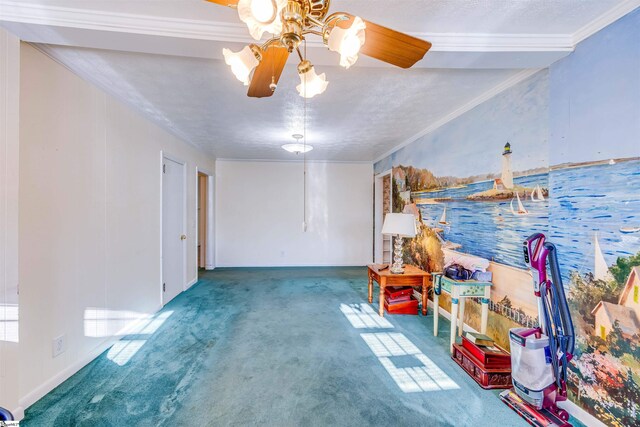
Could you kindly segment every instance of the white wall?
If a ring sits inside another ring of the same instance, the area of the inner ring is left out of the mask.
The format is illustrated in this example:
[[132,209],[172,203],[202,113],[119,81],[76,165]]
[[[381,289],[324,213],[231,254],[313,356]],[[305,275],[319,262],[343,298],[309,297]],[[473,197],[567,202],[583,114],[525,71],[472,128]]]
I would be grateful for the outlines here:
[[216,266],[273,266],[364,265],[372,260],[373,194],[373,170],[371,164],[355,163],[309,163],[307,178],[307,233],[303,232],[303,164],[299,162],[274,162],[224,161],[218,160],[216,167]]
[[[133,318],[156,311],[161,303],[160,219],[161,205],[161,150],[187,162],[188,183],[188,239],[196,240],[196,167],[210,171],[216,169],[213,159],[162,130],[30,46],[23,43],[21,51],[19,239],[20,308],[21,404],[27,407],[103,350],[124,322],[113,318],[123,315]],[[188,281],[195,281],[197,273],[196,246],[188,244]],[[52,358],[52,338],[65,334],[67,342],[67,351],[56,358]],[[96,309],[107,310],[98,313],[99,320],[87,320],[87,316],[96,315]]]
[[18,413],[18,372],[16,368],[18,357],[18,339],[17,326],[18,304],[18,171],[19,145],[19,90],[20,68],[20,41],[0,28],[0,405]]

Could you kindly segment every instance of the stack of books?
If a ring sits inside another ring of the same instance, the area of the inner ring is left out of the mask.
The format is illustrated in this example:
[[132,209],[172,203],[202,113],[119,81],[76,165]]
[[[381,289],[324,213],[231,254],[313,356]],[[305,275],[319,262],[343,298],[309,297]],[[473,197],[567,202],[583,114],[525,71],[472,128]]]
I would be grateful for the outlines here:
[[385,287],[385,296],[384,307],[388,314],[403,314],[418,315],[418,301],[413,296],[413,287],[403,287],[394,286],[390,287]]
[[452,357],[480,386],[486,389],[505,389],[512,387],[511,374],[511,361],[510,354],[501,348],[497,346],[491,338],[483,334],[470,332],[466,332],[462,338],[462,344],[454,344],[454,351]]

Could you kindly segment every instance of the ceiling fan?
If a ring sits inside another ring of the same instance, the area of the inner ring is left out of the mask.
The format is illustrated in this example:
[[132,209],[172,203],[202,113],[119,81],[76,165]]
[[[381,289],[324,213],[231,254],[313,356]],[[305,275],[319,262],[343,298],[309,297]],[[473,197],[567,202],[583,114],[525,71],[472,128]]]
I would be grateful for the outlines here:
[[289,55],[295,50],[301,59],[297,69],[302,83],[296,88],[302,97],[310,98],[325,91],[328,83],[324,74],[316,74],[314,66],[301,52],[300,45],[307,35],[319,36],[329,49],[340,54],[340,65],[349,69],[356,61],[360,53],[403,68],[409,68],[422,59],[431,46],[430,42],[375,24],[348,13],[338,12],[327,16],[331,0],[206,0],[220,5],[237,8],[239,17],[247,26],[252,37],[259,41],[266,31],[273,36],[261,45],[250,44],[237,53],[223,48],[225,60],[238,80],[248,86],[248,97],[270,97],[274,92]]

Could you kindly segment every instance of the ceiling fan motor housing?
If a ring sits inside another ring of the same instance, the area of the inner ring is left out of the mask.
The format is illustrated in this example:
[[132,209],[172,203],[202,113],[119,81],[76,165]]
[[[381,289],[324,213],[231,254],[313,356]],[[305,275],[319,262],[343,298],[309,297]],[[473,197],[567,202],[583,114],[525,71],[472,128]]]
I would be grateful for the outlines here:
[[308,8],[307,15],[312,17],[320,21],[327,15],[330,5],[330,0],[307,0]]
[[289,0],[282,12],[283,31],[280,40],[283,45],[287,47],[288,51],[291,52],[298,47],[302,40],[303,23],[306,17],[303,5],[299,0]]

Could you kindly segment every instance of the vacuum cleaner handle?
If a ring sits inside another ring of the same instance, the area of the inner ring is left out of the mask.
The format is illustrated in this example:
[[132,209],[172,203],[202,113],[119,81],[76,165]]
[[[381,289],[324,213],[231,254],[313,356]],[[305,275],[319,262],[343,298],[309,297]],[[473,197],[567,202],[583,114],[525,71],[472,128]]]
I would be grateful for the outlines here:
[[557,256],[557,250],[554,244],[550,243],[545,243],[544,246],[549,255],[549,268],[556,296],[562,330],[564,336],[567,340],[565,348],[563,350],[572,356],[575,349],[575,332],[563,284]]
[[523,243],[523,251],[525,262],[533,271],[534,291],[536,297],[540,297],[540,284],[547,280],[546,265],[548,251],[545,247],[546,236],[541,233],[535,233],[528,237]]

